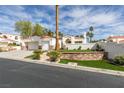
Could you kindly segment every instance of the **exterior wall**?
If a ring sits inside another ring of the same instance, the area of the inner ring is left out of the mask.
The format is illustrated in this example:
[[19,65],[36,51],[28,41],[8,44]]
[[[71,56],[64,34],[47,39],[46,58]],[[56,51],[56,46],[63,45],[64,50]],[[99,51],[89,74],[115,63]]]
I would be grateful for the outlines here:
[[110,43],[100,43],[101,47],[107,52],[108,52],[108,58],[110,59],[114,59],[114,57],[119,56],[123,56],[124,54],[124,44]]
[[[38,49],[39,47],[37,46],[41,46],[42,47],[42,51],[43,50],[55,49],[56,39],[54,38],[42,38],[38,36],[32,36],[31,39],[26,39],[22,40],[22,46],[25,47],[28,45],[28,49],[31,50]],[[59,40],[60,47],[61,49],[61,42],[63,41]],[[52,45],[52,49],[51,47]],[[36,42],[38,43],[35,43]],[[35,46],[35,44],[36,44],[36,45]]]
[[78,49],[81,45],[82,50],[85,50],[89,48],[90,49],[96,49],[96,43],[91,43],[87,44],[69,44],[65,45],[65,48],[68,48],[69,50]]
[[32,36],[31,39],[33,41],[38,41],[39,42],[40,41],[40,37],[38,36]]
[[[70,39],[72,45],[73,44],[77,44],[75,42],[77,41],[82,42],[81,45],[84,41],[84,38],[77,37],[71,36],[66,36],[62,38],[62,42],[64,46],[65,45],[67,44],[66,41],[68,39]],[[80,43],[79,42],[79,44],[80,44]]]
[[15,46],[11,47],[14,48],[16,50],[21,50],[21,47],[19,46]]
[[110,37],[106,40],[109,42],[113,42],[120,43],[120,41],[124,40],[124,36],[113,36],[111,37]]
[[123,38],[119,38],[117,39],[112,39],[114,43],[115,42],[119,43],[119,41],[124,40]]
[[6,42],[0,42],[0,47],[7,47],[8,45],[8,43]]
[[61,59],[75,60],[102,60],[104,57],[104,52],[82,52],[78,53],[77,51],[77,53],[73,52],[74,53],[70,52],[72,53],[66,52],[68,53],[62,53]]
[[42,50],[45,50],[43,51],[48,50],[50,49],[50,41],[41,41],[40,46],[42,46]]
[[[53,37],[50,42],[50,46],[54,46],[53,47],[55,50],[56,41],[55,37],[54,39]],[[63,41],[59,40],[60,47],[61,49],[62,43],[62,42]]]
[[38,42],[27,42],[26,44],[27,46],[28,51],[29,50],[33,50],[38,49]]
[[7,34],[1,34],[0,37],[2,37],[6,36],[7,38],[8,39],[9,39],[19,42],[21,41],[21,37],[19,35]]

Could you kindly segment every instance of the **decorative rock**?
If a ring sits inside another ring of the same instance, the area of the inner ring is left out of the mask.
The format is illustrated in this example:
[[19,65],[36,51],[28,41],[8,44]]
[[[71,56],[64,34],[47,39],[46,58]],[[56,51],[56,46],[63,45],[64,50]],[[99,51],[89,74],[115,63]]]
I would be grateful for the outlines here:
[[79,65],[78,64],[73,62],[69,62],[68,65],[75,66]]

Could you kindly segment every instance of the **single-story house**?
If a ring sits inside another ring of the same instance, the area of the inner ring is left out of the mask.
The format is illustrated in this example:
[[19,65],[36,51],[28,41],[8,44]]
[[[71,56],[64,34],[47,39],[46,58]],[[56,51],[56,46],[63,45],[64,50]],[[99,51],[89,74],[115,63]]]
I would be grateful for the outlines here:
[[[55,48],[56,39],[48,36],[38,37],[40,36],[33,36],[29,39],[21,40],[23,41],[22,44],[23,49],[32,50],[39,49],[46,50],[50,50]],[[61,40],[59,40],[60,46],[61,48]]]
[[109,36],[107,39],[108,42],[113,42],[120,43],[124,43],[124,36]]

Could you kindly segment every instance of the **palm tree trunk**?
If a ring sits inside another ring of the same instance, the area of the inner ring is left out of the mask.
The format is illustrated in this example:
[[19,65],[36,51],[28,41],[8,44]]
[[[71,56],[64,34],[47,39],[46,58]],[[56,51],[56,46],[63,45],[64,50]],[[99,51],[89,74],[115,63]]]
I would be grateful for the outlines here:
[[58,8],[59,8],[57,4],[56,6],[56,43],[55,50],[59,50],[60,46],[59,45],[59,37],[58,24],[58,18],[59,12],[58,14],[59,10]]

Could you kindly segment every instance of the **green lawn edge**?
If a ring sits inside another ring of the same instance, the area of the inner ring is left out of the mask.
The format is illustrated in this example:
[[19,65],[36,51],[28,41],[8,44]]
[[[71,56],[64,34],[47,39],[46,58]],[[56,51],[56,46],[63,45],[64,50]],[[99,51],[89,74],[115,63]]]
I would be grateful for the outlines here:
[[75,62],[79,64],[77,65],[90,67],[99,68],[106,69],[120,71],[124,71],[124,67],[123,66],[119,66],[111,64],[106,60],[93,60],[87,61],[73,60],[67,60],[61,59],[59,63],[66,64],[69,62]]

